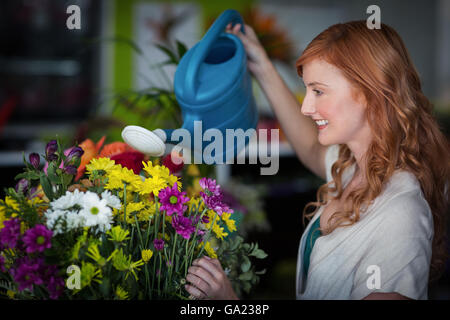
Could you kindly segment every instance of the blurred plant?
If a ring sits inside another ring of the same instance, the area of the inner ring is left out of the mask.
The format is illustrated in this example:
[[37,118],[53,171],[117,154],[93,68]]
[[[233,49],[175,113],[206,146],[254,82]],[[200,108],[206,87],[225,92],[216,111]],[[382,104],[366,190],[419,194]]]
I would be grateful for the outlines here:
[[264,197],[267,192],[267,186],[263,185],[255,185],[249,186],[241,182],[237,178],[233,178],[223,185],[224,198],[235,210],[234,216],[239,224],[239,234],[245,238],[249,232],[253,231],[262,232],[266,232],[270,231],[270,225],[267,218],[267,215],[264,209]]
[[[293,43],[289,37],[288,32],[278,25],[275,16],[262,13],[261,10],[256,7],[250,7],[242,13],[242,17],[245,23],[253,28],[257,36],[268,55],[270,59],[277,60],[287,63],[291,63],[295,56]],[[212,17],[207,19],[207,28],[209,28],[217,17]]]

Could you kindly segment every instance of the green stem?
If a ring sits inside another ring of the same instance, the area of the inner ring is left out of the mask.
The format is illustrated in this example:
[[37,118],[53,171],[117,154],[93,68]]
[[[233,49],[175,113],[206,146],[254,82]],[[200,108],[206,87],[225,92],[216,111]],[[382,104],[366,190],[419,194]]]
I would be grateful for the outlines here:
[[162,260],[161,253],[159,253],[159,275],[157,275],[158,281],[158,294],[160,298],[161,295],[160,282],[162,271]]
[[169,260],[170,265],[169,280],[169,288],[171,285],[172,275],[174,267],[174,262],[175,250],[177,239],[177,233],[175,233],[175,236],[172,249],[172,254],[170,262]]
[[188,254],[189,264],[186,268],[192,264],[194,249],[195,251],[196,241],[196,237],[198,232],[199,226],[203,217],[207,210],[207,208],[205,208],[201,214],[198,222],[196,228],[193,238],[192,244],[190,249],[188,250]]
[[148,282],[150,282],[149,277],[148,270],[148,266],[146,265],[144,269],[145,272],[146,284],[145,292],[148,292],[149,294],[150,301],[152,298],[152,290],[149,288],[151,288],[151,284]]
[[209,241],[210,235],[216,219],[218,214],[215,211],[215,215],[212,223],[210,228],[209,229],[204,241],[203,240],[203,245],[201,249],[201,250],[197,256],[197,258],[201,256],[203,252],[207,242]]
[[127,200],[126,187],[126,183],[124,183],[124,224],[126,227],[126,212]]

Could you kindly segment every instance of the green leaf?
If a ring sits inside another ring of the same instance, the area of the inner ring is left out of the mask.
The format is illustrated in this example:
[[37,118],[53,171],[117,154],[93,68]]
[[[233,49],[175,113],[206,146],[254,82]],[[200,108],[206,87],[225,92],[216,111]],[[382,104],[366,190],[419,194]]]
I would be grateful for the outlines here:
[[248,271],[249,271],[250,267],[251,267],[251,263],[250,259],[246,256],[244,256],[243,259],[243,263],[241,265],[241,269],[243,273],[244,271],[244,273]]
[[16,175],[14,179],[17,180],[24,178],[28,180],[38,180],[40,177],[38,172],[34,171],[29,171],[21,173],[17,175]]
[[243,238],[239,236],[236,236],[236,239],[234,241],[230,246],[230,250],[233,251],[237,249],[242,243],[243,242]]
[[110,280],[107,278],[103,278],[103,280],[101,284],[100,283],[99,288],[101,292],[104,297],[108,297],[110,294],[111,289]]
[[258,275],[264,275],[266,273],[266,269],[264,269],[260,271],[256,271],[255,274]]
[[239,275],[238,279],[242,281],[250,281],[253,277],[254,275],[252,271],[249,271],[244,273],[240,275]]
[[178,60],[174,53],[169,49],[159,44],[156,44],[156,48],[157,47],[162,51],[169,57],[169,61],[166,62],[166,64],[170,64],[170,63],[174,64],[178,64]]
[[47,176],[51,183],[55,184],[59,184],[61,182],[60,178],[57,174],[56,172],[57,168],[54,162],[51,162],[48,167],[47,170]]
[[261,249],[257,249],[255,250],[249,255],[254,256],[259,259],[263,259],[267,257],[268,255]]
[[177,40],[176,41],[178,53],[178,56],[180,60],[187,51],[187,47],[181,42]]
[[44,172],[41,172],[40,178],[40,182],[43,190],[48,199],[51,201],[54,199],[54,195],[52,187],[48,178],[45,174]]

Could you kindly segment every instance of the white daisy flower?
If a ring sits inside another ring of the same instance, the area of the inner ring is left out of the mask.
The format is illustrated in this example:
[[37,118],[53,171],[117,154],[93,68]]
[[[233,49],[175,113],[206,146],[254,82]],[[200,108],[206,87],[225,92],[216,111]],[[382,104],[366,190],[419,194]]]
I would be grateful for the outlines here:
[[66,194],[55,200],[50,203],[50,206],[55,210],[63,210],[71,208],[75,205],[79,205],[84,194],[80,193],[78,189],[75,189],[74,192],[67,191]]
[[82,208],[78,214],[84,218],[84,226],[97,226],[100,231],[104,231],[110,229],[112,220],[112,212],[111,208],[107,205],[107,201],[104,199],[100,199],[96,193],[90,192],[88,190],[82,199]]
[[105,190],[101,195],[101,198],[105,200],[106,200],[107,205],[113,208],[120,210],[122,206],[120,199],[117,196],[113,195],[112,194],[109,190]]
[[77,211],[61,210],[48,210],[45,212],[46,220],[46,224],[49,229],[53,231],[55,235],[60,234],[65,232],[79,227],[83,225],[83,217],[79,216]]

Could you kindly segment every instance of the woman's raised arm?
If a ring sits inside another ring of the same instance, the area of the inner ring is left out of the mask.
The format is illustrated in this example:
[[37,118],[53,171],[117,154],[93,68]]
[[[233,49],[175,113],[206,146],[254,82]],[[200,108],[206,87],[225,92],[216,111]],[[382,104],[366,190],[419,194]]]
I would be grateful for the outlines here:
[[318,140],[316,126],[313,120],[301,113],[301,105],[297,99],[287,86],[271,62],[259,41],[253,29],[249,26],[245,24],[245,34],[239,31],[241,24],[237,24],[233,27],[227,25],[227,32],[233,33],[241,39],[247,53],[249,69],[259,83],[271,105],[272,108],[288,140],[302,163],[313,172],[324,179],[326,179],[325,164],[325,154],[327,147],[320,144]]

